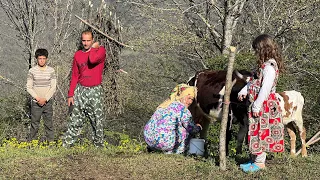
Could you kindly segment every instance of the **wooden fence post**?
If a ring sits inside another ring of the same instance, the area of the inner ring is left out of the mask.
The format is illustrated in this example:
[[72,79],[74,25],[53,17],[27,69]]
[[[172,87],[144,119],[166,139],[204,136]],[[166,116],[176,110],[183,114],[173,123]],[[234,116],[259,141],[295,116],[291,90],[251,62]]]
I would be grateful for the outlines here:
[[232,78],[233,68],[235,57],[236,48],[231,46],[230,49],[229,60],[228,64],[228,68],[226,78],[225,92],[224,99],[223,113],[222,117],[219,142],[220,160],[220,169],[224,171],[226,170],[226,133],[228,117],[229,107],[230,99],[230,95],[232,87],[234,83],[232,83]]

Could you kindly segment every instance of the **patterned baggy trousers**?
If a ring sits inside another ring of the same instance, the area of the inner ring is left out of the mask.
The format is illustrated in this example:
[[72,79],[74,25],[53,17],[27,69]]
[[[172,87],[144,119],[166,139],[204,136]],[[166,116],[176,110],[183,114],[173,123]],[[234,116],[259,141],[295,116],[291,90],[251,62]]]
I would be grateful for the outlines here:
[[85,87],[78,84],[77,88],[75,89],[74,98],[74,107],[70,117],[70,120],[68,124],[68,129],[65,134],[64,141],[63,145],[66,147],[70,147],[76,142],[77,138],[80,134],[83,127],[85,120],[89,119],[92,129],[92,138],[94,145],[99,147],[103,146],[103,135],[104,137],[103,128],[103,122],[105,118],[103,102],[103,89],[101,85],[92,87]]

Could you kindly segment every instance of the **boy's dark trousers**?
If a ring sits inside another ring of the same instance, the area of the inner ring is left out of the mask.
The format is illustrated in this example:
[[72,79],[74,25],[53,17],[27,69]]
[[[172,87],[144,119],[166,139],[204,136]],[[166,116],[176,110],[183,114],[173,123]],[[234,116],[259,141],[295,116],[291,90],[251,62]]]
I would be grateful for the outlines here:
[[45,132],[46,136],[46,140],[49,141],[49,142],[54,140],[54,134],[52,117],[53,115],[52,100],[50,99],[44,106],[40,106],[37,102],[31,101],[31,125],[30,132],[28,137],[28,141],[30,141],[36,139],[37,139],[37,135],[39,128],[41,116],[43,117],[44,123]]

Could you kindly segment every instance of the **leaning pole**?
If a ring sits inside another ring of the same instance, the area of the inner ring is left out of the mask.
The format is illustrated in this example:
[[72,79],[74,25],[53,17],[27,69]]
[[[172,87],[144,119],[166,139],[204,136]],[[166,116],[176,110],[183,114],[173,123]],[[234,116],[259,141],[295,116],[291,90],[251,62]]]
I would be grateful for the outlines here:
[[224,102],[222,119],[220,133],[219,149],[220,155],[220,169],[224,171],[226,170],[226,133],[228,117],[229,108],[230,100],[230,95],[232,87],[234,83],[232,83],[232,76],[234,63],[235,57],[236,48],[232,46],[229,49],[230,53],[229,54],[228,68],[227,71],[225,89]]

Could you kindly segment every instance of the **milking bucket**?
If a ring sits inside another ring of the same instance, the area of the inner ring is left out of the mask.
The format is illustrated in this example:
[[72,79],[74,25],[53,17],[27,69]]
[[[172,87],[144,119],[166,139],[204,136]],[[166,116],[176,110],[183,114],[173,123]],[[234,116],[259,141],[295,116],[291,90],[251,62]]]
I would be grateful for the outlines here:
[[202,156],[204,155],[204,150],[205,152],[204,148],[205,140],[203,139],[192,138],[190,141],[189,155],[190,154],[194,154]]

